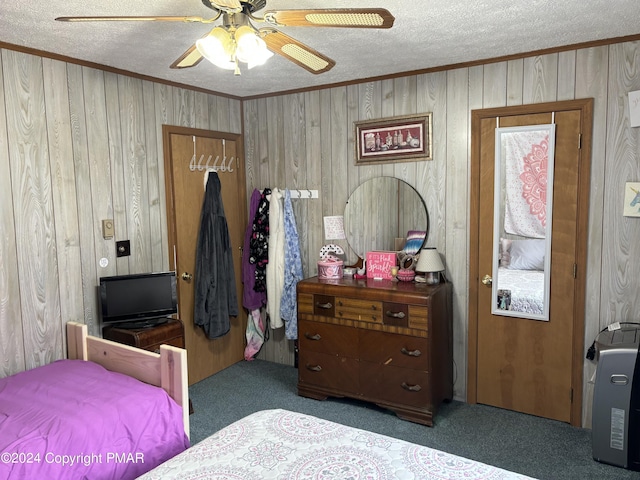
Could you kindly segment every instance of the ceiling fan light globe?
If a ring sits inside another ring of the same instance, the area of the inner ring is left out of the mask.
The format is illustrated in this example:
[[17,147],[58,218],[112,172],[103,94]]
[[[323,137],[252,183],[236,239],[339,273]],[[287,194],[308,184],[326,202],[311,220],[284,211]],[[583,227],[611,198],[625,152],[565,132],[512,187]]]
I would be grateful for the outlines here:
[[249,70],[255,66],[264,65],[268,59],[269,59],[275,54],[268,49],[264,41],[259,37],[260,47],[255,51],[251,58],[248,62],[247,61]]
[[233,50],[233,45],[232,40],[228,32],[224,29],[220,27],[216,27],[206,36],[196,41],[196,48],[202,56],[215,65],[221,68],[228,69],[235,69],[235,63],[232,58]]
[[272,52],[268,50],[267,45],[255,30],[247,26],[243,26],[238,29],[235,36],[237,45],[237,49],[236,53],[238,60],[248,64],[248,68],[253,68],[254,66],[263,65],[267,60],[273,56]]
[[260,48],[260,39],[252,28],[248,26],[240,26],[235,33],[235,39],[237,47],[236,51],[237,59],[248,64],[256,54],[256,53]]

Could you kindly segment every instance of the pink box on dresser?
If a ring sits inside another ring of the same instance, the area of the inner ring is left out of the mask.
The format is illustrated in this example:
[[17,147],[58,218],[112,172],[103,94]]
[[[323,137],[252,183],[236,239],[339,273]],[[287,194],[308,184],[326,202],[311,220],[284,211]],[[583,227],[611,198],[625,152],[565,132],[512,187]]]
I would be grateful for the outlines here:
[[391,271],[391,267],[397,266],[397,257],[396,252],[386,251],[372,251],[366,253],[366,268],[367,278],[376,279],[392,279]]
[[318,268],[318,278],[323,279],[341,279],[343,276],[343,261],[339,260],[328,259],[324,259],[317,262]]

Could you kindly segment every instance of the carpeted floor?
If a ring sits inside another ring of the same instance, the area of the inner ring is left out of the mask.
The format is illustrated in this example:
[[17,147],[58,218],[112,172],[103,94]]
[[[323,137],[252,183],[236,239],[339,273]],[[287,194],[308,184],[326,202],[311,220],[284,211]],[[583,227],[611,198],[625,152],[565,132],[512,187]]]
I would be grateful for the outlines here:
[[189,392],[195,412],[190,416],[192,445],[197,443],[221,428],[253,412],[264,409],[281,408],[313,415],[329,420],[427,446],[541,479],[556,480],[613,480],[640,479],[640,472],[635,472],[593,461],[591,453],[591,431],[574,427],[564,423],[482,405],[470,405],[455,401],[442,406],[435,419],[435,426],[431,428],[399,419],[393,413],[370,404],[346,399],[313,400],[297,396],[297,368],[259,360],[249,362],[241,362],[190,387]]

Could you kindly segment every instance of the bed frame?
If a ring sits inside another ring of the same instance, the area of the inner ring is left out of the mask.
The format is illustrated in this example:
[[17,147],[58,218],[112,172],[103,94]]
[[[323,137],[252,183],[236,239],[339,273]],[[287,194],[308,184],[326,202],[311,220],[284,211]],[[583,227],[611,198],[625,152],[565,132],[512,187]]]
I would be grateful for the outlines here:
[[187,353],[185,349],[175,347],[167,345],[161,345],[159,354],[97,337],[89,336],[87,325],[75,322],[67,322],[67,343],[69,359],[79,359],[96,363],[109,370],[125,374],[148,384],[161,387],[182,407],[184,430],[189,437],[188,377],[187,370]]

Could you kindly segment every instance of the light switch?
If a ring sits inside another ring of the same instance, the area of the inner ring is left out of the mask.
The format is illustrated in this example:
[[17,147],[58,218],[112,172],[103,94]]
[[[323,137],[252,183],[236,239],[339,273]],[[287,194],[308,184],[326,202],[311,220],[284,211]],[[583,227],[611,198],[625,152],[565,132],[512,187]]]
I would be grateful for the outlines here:
[[106,220],[102,220],[102,228],[103,238],[106,239],[110,239],[114,237],[114,224],[113,219],[104,219]]

